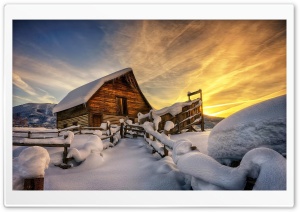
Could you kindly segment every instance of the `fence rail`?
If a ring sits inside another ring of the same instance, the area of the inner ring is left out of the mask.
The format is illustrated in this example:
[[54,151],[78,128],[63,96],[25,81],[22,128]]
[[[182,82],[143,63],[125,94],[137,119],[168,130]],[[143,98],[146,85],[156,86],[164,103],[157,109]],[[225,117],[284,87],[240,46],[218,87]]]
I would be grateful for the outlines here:
[[[167,121],[172,121],[175,125],[175,127],[169,132],[172,134],[176,134],[180,133],[184,130],[193,131],[198,131],[192,126],[195,125],[201,125],[201,131],[204,131],[204,125],[203,106],[203,102],[202,91],[200,88],[199,90],[187,94],[188,96],[188,101],[183,103],[181,106],[181,112],[177,114],[172,115],[169,111],[170,110],[163,110],[164,112],[161,111],[157,113],[163,113],[161,114],[155,114],[155,112],[151,111],[147,114],[142,114],[140,120],[139,118],[139,123],[142,124],[147,121],[152,122],[154,121],[154,117],[156,116],[160,116],[161,120],[161,121],[158,126],[158,131],[162,133],[164,126]],[[195,99],[196,100],[191,100],[191,96],[196,95],[199,94],[199,98]]]
[[68,151],[67,150],[69,146],[70,148],[70,144],[53,144],[37,143],[23,143],[13,142],[13,146],[33,146],[50,147],[62,147],[64,148],[63,153],[63,163],[67,163],[67,155]]
[[142,126],[130,125],[125,125],[125,126],[121,124],[121,130],[123,127],[123,130],[121,136],[123,138],[125,137],[126,139],[126,135],[132,135],[134,137],[144,137],[145,131],[143,127]]

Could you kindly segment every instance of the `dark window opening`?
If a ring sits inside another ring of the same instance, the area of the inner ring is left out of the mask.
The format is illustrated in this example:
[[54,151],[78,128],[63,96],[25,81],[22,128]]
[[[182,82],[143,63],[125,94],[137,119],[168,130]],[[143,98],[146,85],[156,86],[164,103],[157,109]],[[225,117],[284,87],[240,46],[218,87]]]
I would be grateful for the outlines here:
[[76,122],[73,122],[72,124],[73,126],[77,126],[78,124],[77,120]]
[[116,97],[117,111],[117,115],[128,115],[127,100],[126,98],[120,97]]
[[65,122],[63,125],[63,128],[67,128],[68,126],[67,122],[66,124]]

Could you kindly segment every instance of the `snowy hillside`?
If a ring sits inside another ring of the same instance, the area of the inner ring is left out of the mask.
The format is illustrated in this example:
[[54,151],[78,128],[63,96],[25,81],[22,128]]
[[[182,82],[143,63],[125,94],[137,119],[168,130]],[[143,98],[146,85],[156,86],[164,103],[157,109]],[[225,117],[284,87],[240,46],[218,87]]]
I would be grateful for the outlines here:
[[13,107],[13,126],[17,126],[42,127],[55,128],[56,126],[56,116],[52,113],[53,109],[56,104],[44,103],[29,103],[25,104]]

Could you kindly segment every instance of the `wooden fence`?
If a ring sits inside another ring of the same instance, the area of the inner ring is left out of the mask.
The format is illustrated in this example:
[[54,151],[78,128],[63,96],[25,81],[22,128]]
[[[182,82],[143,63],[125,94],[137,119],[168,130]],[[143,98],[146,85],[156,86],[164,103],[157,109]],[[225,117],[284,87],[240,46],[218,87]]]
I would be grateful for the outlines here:
[[60,143],[62,144],[52,144],[48,143],[50,144],[40,143],[23,143],[13,142],[13,146],[33,146],[50,147],[62,147],[64,148],[63,153],[63,163],[67,164],[67,156],[68,150],[67,150],[70,146],[70,144]]
[[121,138],[131,138],[126,135],[131,135],[133,138],[138,137],[144,137],[145,131],[143,127],[141,126],[134,125],[130,125],[126,124],[125,127],[123,123],[122,122],[120,130],[121,129],[122,129],[121,132]]
[[[113,126],[108,124],[107,125],[107,130],[103,131],[105,129],[98,127],[89,127],[73,126],[56,131],[58,132],[34,131],[35,132],[29,131],[13,131],[13,133],[22,134],[24,135],[14,135],[13,137],[25,138],[34,139],[47,139],[59,137],[61,132],[73,131],[74,134],[92,134],[92,132],[83,133],[85,129],[86,130],[101,130],[104,135],[107,135],[103,137],[100,138],[103,139],[109,139],[112,144],[114,140],[114,136],[122,129],[119,127],[112,132],[112,130]],[[31,146],[52,147],[62,147],[64,148],[63,153],[63,164],[58,165],[59,167],[64,168],[70,168],[70,166],[66,165],[68,161],[67,155],[68,153],[68,149],[70,146],[70,144],[63,143],[51,144],[53,143],[48,143],[42,142],[44,143],[35,142],[25,143],[17,142],[13,142],[13,146]],[[49,133],[53,133],[57,135],[56,137],[32,137],[33,134],[46,134]],[[68,136],[64,135],[63,135],[65,140]]]
[[[184,105],[180,113],[174,116],[169,112],[167,112],[163,114],[155,114],[161,117],[161,121],[158,126],[158,131],[161,132],[163,131],[165,123],[168,121],[172,121],[175,125],[175,127],[170,131],[170,135],[171,134],[181,133],[183,130],[192,131],[198,131],[192,126],[196,125],[200,125],[201,127],[201,131],[204,131],[204,125],[203,106],[203,102],[202,91],[201,89],[198,90],[187,94],[188,98],[188,101],[183,104]],[[148,116],[144,117],[140,122],[140,124],[145,123],[143,122],[148,121],[153,122],[154,118],[153,120],[154,115],[152,111],[150,111]],[[195,99],[196,100],[191,100],[191,96],[197,95],[198,94],[199,94],[199,98]]]
[[[81,127],[80,125],[76,126],[72,126],[54,131],[13,131],[13,137],[20,138],[39,139],[45,139],[54,138],[58,137],[63,136],[61,133],[69,131],[71,131],[75,134],[92,134],[94,130],[98,130],[102,131],[102,134],[107,136],[100,139],[105,139],[110,138],[111,142],[113,140],[112,129],[115,126],[107,124],[107,129],[104,129],[100,127]],[[40,136],[43,135],[43,134],[47,135],[52,134],[49,136]],[[119,129],[113,134],[120,131],[120,129]],[[35,135],[39,135],[39,136],[35,136]]]

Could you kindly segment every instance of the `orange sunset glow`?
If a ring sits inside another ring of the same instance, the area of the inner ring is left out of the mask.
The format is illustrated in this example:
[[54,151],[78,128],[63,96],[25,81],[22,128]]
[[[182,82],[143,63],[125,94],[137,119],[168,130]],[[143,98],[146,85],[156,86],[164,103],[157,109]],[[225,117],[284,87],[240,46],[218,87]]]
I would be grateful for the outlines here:
[[202,89],[203,97],[204,113],[213,116],[226,117],[246,107],[265,100],[286,94],[286,20],[203,20],[179,21],[175,20],[165,21],[160,20],[152,21],[119,21],[26,21],[22,23],[14,22],[14,68],[13,72],[14,94],[14,105],[23,104],[29,102],[46,102],[57,103],[71,90],[108,74],[127,67],[132,68],[141,89],[150,103],[156,110],[177,102],[187,100],[187,92]]

